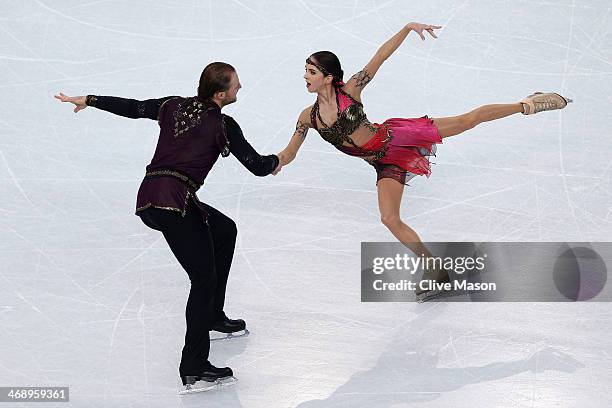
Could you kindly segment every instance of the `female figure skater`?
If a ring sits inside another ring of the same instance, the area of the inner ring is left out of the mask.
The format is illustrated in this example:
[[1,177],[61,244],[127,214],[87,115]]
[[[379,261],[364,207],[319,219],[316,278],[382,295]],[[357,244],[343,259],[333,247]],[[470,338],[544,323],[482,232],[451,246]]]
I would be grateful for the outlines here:
[[[353,75],[347,83],[343,83],[343,71],[336,55],[328,51],[322,51],[312,54],[306,61],[304,78],[308,92],[317,94],[317,100],[299,115],[295,131],[286,148],[278,154],[282,166],[288,164],[294,159],[310,128],[317,130],[322,138],[344,153],[364,159],[375,168],[377,175],[378,204],[382,222],[396,238],[417,255],[431,256],[415,231],[400,219],[400,205],[405,183],[417,175],[431,176],[429,157],[435,154],[437,144],[441,144],[445,138],[463,133],[481,123],[498,119],[519,113],[529,115],[548,110],[562,109],[571,101],[553,93],[535,93],[516,103],[486,105],[457,116],[430,119],[426,116],[419,118],[391,118],[381,124],[371,123],[367,118],[361,102],[361,91],[371,81],[382,64],[401,44],[410,32],[414,31],[425,41],[424,31],[436,39],[435,31],[442,27],[417,23],[409,23],[382,45],[362,70]],[[422,280],[450,281],[448,272],[438,271],[425,274]],[[420,287],[416,291],[418,301],[427,300],[436,294]]]
[[146,225],[162,233],[172,251],[189,276],[191,286],[186,308],[186,335],[179,371],[186,392],[207,390],[216,386],[191,389],[192,385],[199,381],[223,385],[233,381],[233,372],[229,367],[217,368],[208,361],[210,346],[209,329],[231,334],[240,331],[248,334],[244,320],[230,320],[224,312],[225,291],[234,251],[237,231],[235,222],[214,208],[199,201],[196,194],[220,154],[225,157],[232,153],[249,171],[258,176],[266,176],[278,168],[279,160],[276,155],[260,156],[245,139],[239,126],[232,118],[221,113],[223,107],[236,101],[236,95],[241,86],[234,68],[226,63],[216,62],[208,65],[201,74],[197,97],[168,97],[143,101],[105,96],[86,96],[70,97],[61,93],[55,98],[75,104],[74,113],[91,106],[130,118],[147,118],[159,121],[160,133],[156,151],[138,191],[136,213]]

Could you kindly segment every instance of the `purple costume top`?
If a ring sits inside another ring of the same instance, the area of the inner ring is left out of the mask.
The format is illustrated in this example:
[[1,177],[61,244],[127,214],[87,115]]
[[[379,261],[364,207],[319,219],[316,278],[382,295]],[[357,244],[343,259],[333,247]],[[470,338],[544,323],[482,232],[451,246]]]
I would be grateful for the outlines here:
[[187,208],[188,200],[192,198],[206,220],[208,214],[196,196],[196,192],[201,186],[220,154],[225,157],[232,153],[249,171],[258,176],[269,175],[278,165],[279,161],[276,155],[260,156],[245,139],[239,126],[234,119],[221,113],[220,107],[212,101],[193,97],[168,97],[143,101],[106,96],[98,96],[88,95],[87,105],[130,118],[143,118],[158,119],[160,132],[156,149],[151,162],[146,168],[146,172],[137,195],[136,214],[145,209],[151,207],[174,211],[184,216]]

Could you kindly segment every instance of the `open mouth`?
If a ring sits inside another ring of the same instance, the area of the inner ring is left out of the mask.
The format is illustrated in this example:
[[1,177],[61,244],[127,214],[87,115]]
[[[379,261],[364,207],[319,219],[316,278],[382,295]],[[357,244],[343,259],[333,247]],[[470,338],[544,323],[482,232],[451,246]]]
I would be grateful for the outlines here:
[[306,83],[306,87],[309,88],[311,84],[307,82]]

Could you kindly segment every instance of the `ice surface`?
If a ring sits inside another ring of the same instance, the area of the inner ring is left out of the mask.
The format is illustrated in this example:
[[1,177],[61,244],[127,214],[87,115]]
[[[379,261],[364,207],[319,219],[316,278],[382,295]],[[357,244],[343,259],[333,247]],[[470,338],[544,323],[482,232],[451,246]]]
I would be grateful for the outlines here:
[[609,304],[465,304],[359,303],[360,241],[394,241],[379,219],[374,170],[361,160],[343,156],[311,130],[296,160],[276,177],[255,178],[232,157],[219,160],[198,196],[238,221],[239,237],[227,294],[227,315],[246,319],[251,336],[212,344],[211,363],[232,366],[239,381],[234,387],[179,397],[178,364],[184,336],[184,309],[190,282],[158,232],[147,229],[133,213],[137,188],[155,147],[158,128],[154,121],[123,119],[91,108],[76,114],[52,97],[56,93],[113,95],[142,99],[172,95],[193,95],[203,66],[218,59],[236,66],[243,86],[238,102],[225,110],[241,124],[246,136],[261,153],[277,153],[287,144],[300,111],[315,99],[306,92],[302,77],[305,57],[316,50],[331,49],[340,56],[347,77],[361,68],[383,42],[410,20],[442,25],[438,40],[422,41],[413,33],[385,64],[362,95],[370,120],[380,122],[390,117],[453,116],[487,103],[515,102],[537,90],[557,92],[575,100],[566,110],[527,117],[520,115],[481,125],[440,145],[431,178],[414,179],[405,190],[401,217],[427,241],[609,241],[612,233],[611,118],[612,62],[611,1],[522,1],[496,0],[407,2],[403,1],[31,1],[4,1],[0,6],[0,196],[0,386],[69,385],[71,402],[47,406],[106,407],[242,406],[247,407],[600,407],[612,404],[608,389],[612,376]]

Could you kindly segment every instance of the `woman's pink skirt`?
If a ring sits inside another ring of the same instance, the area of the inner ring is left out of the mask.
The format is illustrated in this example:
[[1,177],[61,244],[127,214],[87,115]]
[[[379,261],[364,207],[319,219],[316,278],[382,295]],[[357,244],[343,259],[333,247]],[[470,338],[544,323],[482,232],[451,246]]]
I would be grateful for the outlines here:
[[392,178],[403,184],[418,175],[431,176],[431,167],[430,156],[435,156],[436,144],[444,143],[432,119],[425,116],[421,118],[390,118],[380,125],[378,131],[373,138],[359,148],[379,152],[379,158],[371,163],[377,170],[377,182],[383,178]]

